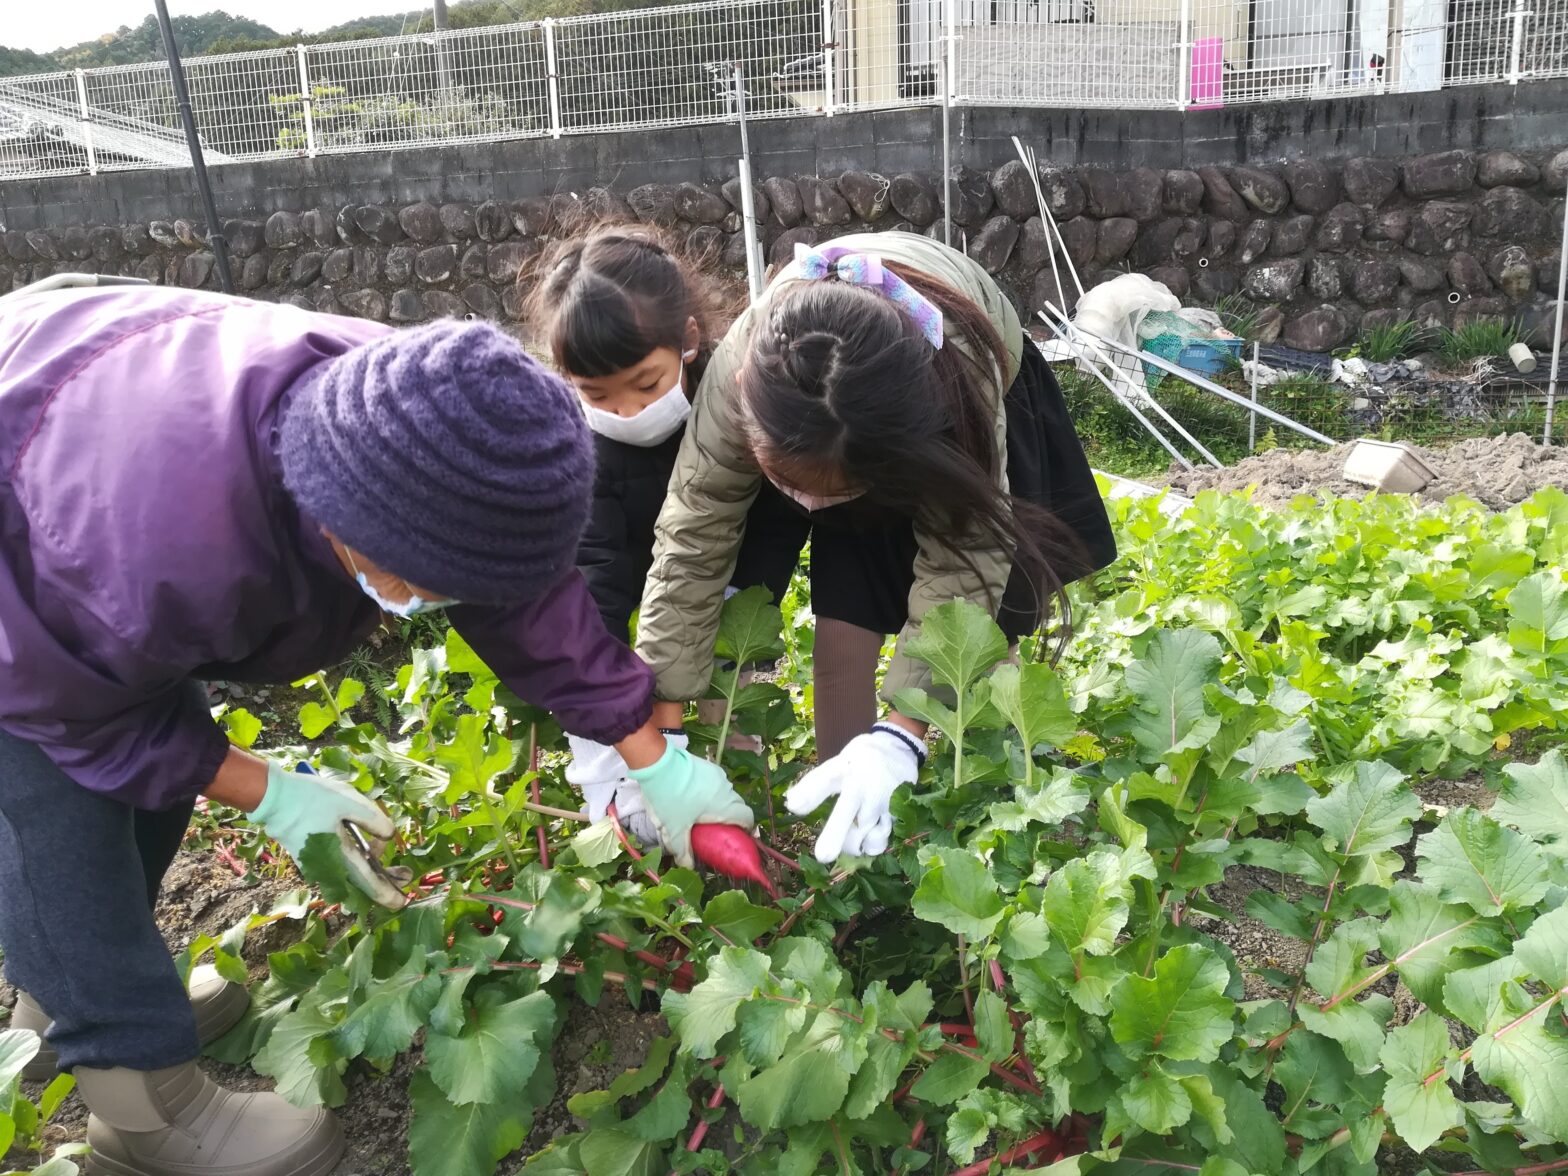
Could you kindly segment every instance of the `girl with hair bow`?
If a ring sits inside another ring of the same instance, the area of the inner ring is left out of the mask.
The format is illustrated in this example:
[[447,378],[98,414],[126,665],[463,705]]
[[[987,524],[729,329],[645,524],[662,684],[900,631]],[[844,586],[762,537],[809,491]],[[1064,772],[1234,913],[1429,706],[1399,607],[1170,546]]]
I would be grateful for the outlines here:
[[805,814],[838,797],[815,845],[818,859],[881,853],[889,843],[893,794],[915,780],[925,758],[925,724],[891,709],[879,722],[874,676],[887,634],[899,640],[880,695],[888,704],[903,687],[930,688],[930,674],[904,651],[928,610],[948,600],[969,599],[990,610],[1012,642],[1038,628],[1054,597],[1062,614],[1059,638],[1068,632],[1063,585],[1108,565],[1116,555],[1107,515],[1058,386],[1003,292],[979,265],[951,247],[905,232],[850,235],[818,248],[804,246],[720,342],[703,375],[657,526],[653,561],[641,606],[636,649],[655,671],[658,725],[678,727],[685,704],[707,689],[720,611],[745,538],[747,563],[769,556],[789,567],[810,538],[812,603],[817,620],[814,687],[819,763],[785,797],[791,811]]

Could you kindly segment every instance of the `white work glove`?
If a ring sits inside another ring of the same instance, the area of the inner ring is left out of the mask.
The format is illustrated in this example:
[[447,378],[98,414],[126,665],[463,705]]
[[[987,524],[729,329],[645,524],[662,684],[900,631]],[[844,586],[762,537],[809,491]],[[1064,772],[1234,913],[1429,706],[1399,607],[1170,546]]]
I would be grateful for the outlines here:
[[[584,797],[586,815],[591,823],[604,818],[611,803],[615,804],[618,818],[623,828],[644,845],[658,845],[660,838],[643,796],[641,786],[627,775],[628,768],[616,749],[581,737],[567,735],[573,759],[564,772],[567,781],[577,787]],[[667,734],[666,741],[684,750],[689,742],[685,733]]]
[[785,792],[785,804],[790,812],[801,816],[814,810],[830,796],[839,798],[818,836],[814,852],[820,862],[831,863],[841,855],[870,856],[886,851],[891,831],[890,799],[899,786],[915,783],[924,760],[924,748],[913,735],[891,724],[878,722],[869,733],[856,737],[837,755],[810,771]]

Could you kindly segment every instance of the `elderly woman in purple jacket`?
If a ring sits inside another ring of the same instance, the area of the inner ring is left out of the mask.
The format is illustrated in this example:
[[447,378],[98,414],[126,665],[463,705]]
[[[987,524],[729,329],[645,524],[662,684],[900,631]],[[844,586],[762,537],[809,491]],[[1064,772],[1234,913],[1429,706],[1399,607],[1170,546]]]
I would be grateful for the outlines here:
[[[204,294],[142,289],[21,294],[0,305],[0,942],[8,977],[23,993],[12,1024],[48,1032],[48,1064],[72,1070],[92,1114],[89,1135],[101,1170],[119,1175],[318,1176],[332,1170],[343,1145],[329,1114],[294,1110],[272,1094],[234,1094],[211,1083],[194,1064],[201,1042],[225,1031],[245,1008],[244,997],[209,975],[186,992],[156,928],[151,907],[199,795],[241,809],[295,855],[313,833],[392,833],[386,818],[369,799],[343,783],[285,771],[230,745],[208,710],[203,678],[284,684],[343,657],[389,611],[405,615],[446,606],[453,626],[519,696],[552,710],[569,732],[619,749],[668,845],[684,858],[694,822],[752,823],[720,771],[668,743],[653,724],[650,671],[606,629],[572,561],[593,483],[591,444],[573,393],[493,327],[449,321],[398,334],[374,324]],[[372,870],[355,878],[378,901],[400,899]]]

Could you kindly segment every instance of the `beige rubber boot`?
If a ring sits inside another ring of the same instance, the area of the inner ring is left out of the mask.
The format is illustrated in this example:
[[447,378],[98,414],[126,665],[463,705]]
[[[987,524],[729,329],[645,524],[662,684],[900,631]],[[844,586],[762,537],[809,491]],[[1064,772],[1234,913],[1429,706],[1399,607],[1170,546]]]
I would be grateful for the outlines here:
[[[203,1047],[223,1036],[241,1020],[249,1008],[249,997],[245,988],[223,979],[211,965],[201,965],[191,970],[189,985],[190,996],[200,1042]],[[22,1078],[30,1082],[48,1082],[58,1073],[58,1056],[44,1036],[52,1020],[39,1005],[25,993],[20,993],[10,1021],[10,1028],[33,1030],[43,1041],[40,1051],[23,1071]]]
[[210,1081],[194,1062],[149,1073],[121,1068],[103,1070],[79,1067],[74,1071],[78,1091],[90,1110],[87,1138],[92,1150],[87,1169],[98,1176],[328,1176],[343,1154],[346,1145],[336,1118],[326,1110],[300,1110],[271,1092],[232,1093]]

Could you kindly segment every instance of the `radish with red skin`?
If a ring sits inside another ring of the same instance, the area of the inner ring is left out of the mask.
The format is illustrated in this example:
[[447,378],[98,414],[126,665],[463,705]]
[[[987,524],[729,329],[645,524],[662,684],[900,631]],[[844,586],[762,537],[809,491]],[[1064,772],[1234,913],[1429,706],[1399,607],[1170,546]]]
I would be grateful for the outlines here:
[[727,824],[705,823],[694,825],[691,830],[691,844],[693,855],[699,862],[732,879],[757,883],[773,900],[781,897],[770,876],[764,871],[760,852],[753,836],[739,827]]

